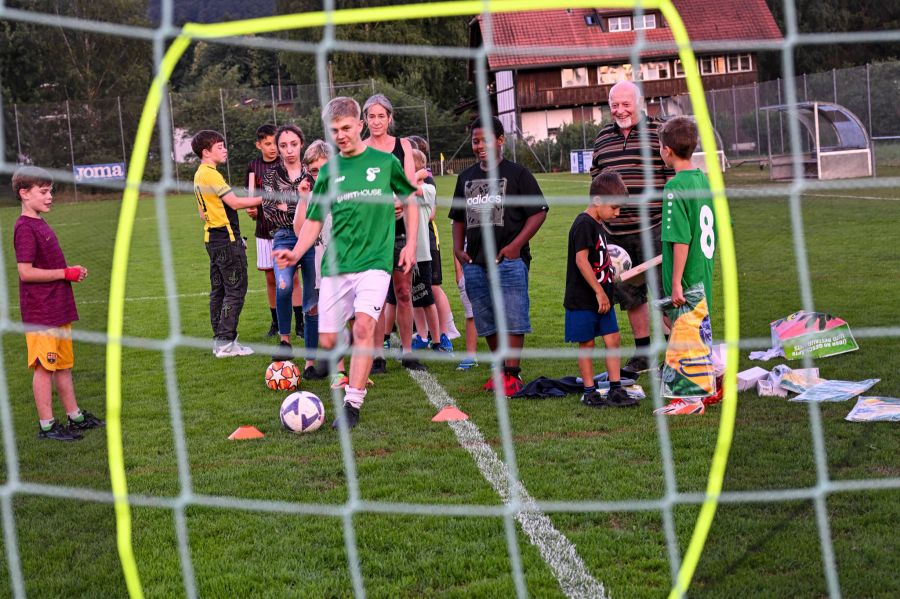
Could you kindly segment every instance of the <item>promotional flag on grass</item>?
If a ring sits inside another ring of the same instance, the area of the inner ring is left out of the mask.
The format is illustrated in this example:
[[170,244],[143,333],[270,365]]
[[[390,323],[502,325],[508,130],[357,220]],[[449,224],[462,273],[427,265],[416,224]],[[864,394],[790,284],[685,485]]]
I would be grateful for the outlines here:
[[808,355],[814,358],[820,358],[857,350],[858,346],[847,323],[842,319],[826,313],[799,311],[770,323],[773,347],[782,347],[785,358],[792,360],[801,358]]
[[712,358],[712,335],[707,303],[702,282],[684,290],[685,304],[676,308],[669,297],[654,302],[655,306],[664,310],[672,324],[672,328],[661,374],[662,382],[662,396],[668,398],[705,397],[716,393],[714,362]]

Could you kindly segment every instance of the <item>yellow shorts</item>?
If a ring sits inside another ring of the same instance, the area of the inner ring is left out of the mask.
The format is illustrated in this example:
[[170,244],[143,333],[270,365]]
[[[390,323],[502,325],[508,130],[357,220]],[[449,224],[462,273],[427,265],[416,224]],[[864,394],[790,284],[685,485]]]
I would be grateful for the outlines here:
[[28,368],[35,368],[39,361],[42,367],[51,372],[58,370],[71,369],[74,364],[74,354],[71,336],[71,325],[64,325],[60,327],[50,328],[38,331],[25,332],[28,357]]

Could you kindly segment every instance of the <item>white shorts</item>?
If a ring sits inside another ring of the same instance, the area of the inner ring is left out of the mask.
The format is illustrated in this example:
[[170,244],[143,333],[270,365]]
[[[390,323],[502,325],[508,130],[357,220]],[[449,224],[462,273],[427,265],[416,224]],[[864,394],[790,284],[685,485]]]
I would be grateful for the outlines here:
[[273,249],[273,240],[269,238],[256,238],[257,260],[257,270],[274,270],[274,265],[272,253]]
[[465,289],[465,280],[464,276],[461,276],[458,282],[458,287],[460,298],[464,311],[464,315],[466,319],[470,319],[474,318],[472,306]]
[[343,329],[350,318],[359,313],[364,313],[377,320],[383,307],[391,277],[389,273],[379,270],[369,270],[361,272],[322,277],[319,299],[319,333],[337,333]]
[[325,250],[325,244],[320,242],[314,246],[314,260],[316,280],[315,287],[317,289],[321,289],[322,276],[321,271],[322,262]]

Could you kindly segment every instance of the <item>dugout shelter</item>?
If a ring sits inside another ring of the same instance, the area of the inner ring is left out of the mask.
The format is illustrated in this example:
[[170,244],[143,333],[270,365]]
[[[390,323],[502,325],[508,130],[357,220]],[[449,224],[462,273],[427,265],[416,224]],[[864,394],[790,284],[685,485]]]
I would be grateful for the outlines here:
[[[722,173],[726,172],[729,165],[724,152],[722,139],[717,130],[713,129],[713,133],[716,146],[716,155],[719,166]],[[691,160],[693,167],[701,170],[706,174],[707,168],[705,153],[702,149],[702,145],[698,143],[697,149],[693,154]]]
[[791,151],[786,151],[782,142],[782,153],[773,153],[772,120],[777,127],[786,124],[786,119],[797,118],[806,134],[801,136],[800,154],[803,177],[824,180],[873,176],[873,166],[871,141],[862,123],[856,115],[840,104],[821,102],[802,102],[794,105],[783,104],[761,107],[766,114],[766,123],[770,176],[771,180],[789,180],[793,178],[793,160]]

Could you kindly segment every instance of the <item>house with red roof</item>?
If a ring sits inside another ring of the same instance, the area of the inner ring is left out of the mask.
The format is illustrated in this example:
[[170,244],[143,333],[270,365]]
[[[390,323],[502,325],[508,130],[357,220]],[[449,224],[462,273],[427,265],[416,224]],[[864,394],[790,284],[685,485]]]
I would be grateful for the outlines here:
[[[482,47],[487,30],[491,31],[488,57],[489,89],[493,109],[511,132],[513,124],[526,136],[542,139],[553,136],[563,124],[586,121],[602,122],[602,108],[608,101],[609,88],[620,80],[640,80],[650,115],[660,112],[660,103],[673,96],[687,93],[685,75],[671,29],[660,11],[651,9],[639,14],[635,9],[560,9],[492,14],[489,27],[482,15],[473,19],[469,27],[470,47]],[[753,84],[758,78],[755,47],[780,42],[783,36],[764,0],[673,0],[694,47],[704,89],[720,89]],[[640,36],[643,46],[636,58],[632,50]]]

